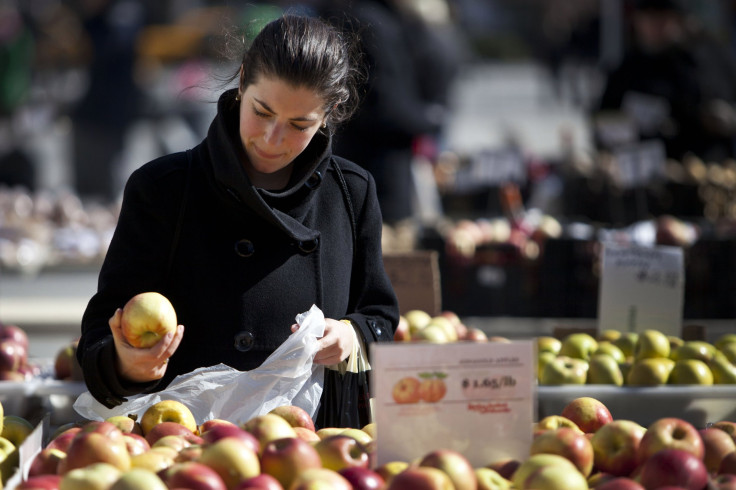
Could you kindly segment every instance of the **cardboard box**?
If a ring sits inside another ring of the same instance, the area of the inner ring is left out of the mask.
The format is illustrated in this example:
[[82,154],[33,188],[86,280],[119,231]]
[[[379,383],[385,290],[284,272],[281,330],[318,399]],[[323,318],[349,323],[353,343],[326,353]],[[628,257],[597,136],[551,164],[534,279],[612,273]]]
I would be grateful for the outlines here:
[[413,251],[402,253],[388,253],[383,255],[384,267],[398,298],[400,313],[403,314],[410,310],[417,309],[425,311],[433,316],[442,312],[440,279],[438,255],[437,251]]

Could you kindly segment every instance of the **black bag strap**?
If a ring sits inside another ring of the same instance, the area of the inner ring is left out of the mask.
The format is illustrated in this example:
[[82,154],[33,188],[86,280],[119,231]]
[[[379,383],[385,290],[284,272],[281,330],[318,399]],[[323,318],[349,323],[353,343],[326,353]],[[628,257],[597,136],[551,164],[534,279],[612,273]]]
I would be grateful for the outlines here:
[[173,265],[175,254],[180,238],[185,212],[186,205],[188,198],[189,188],[190,188],[192,160],[191,150],[190,149],[186,151],[187,161],[185,172],[185,181],[180,206],[171,246],[167,263],[165,281],[165,285],[169,280],[173,269]]
[[340,167],[333,157],[331,161],[335,170],[335,174],[340,185],[347,210],[349,215],[351,228],[351,232],[353,243],[353,255],[355,256],[357,244],[357,233],[356,228],[357,228],[354,209],[352,201],[348,187]]

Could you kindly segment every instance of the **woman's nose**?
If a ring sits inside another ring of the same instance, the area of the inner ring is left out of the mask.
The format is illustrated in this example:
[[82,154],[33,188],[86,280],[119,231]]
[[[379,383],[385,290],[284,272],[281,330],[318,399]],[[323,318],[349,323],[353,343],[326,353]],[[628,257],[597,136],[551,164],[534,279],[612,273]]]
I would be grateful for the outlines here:
[[266,130],[264,138],[266,142],[270,144],[275,145],[279,144],[282,138],[283,134],[283,129],[281,124],[277,123],[273,123],[268,126]]

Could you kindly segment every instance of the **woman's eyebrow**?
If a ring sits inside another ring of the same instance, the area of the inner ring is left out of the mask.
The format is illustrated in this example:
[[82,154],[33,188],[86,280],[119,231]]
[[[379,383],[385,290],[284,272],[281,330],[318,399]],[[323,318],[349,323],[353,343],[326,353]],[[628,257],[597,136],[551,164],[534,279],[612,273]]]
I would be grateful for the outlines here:
[[[274,111],[263,101],[255,97],[253,97],[254,100],[266,110],[271,113],[275,114],[275,111]],[[296,121],[309,122],[313,122],[317,120],[313,118],[303,117],[295,117],[297,118],[292,118],[289,120]]]

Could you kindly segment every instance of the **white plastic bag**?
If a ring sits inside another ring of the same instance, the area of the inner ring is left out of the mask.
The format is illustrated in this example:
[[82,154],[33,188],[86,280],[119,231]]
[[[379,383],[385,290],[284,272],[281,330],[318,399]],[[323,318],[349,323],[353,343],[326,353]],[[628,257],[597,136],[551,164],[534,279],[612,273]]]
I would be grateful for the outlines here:
[[323,313],[315,304],[309,311],[297,315],[296,321],[301,326],[257,368],[246,372],[236,370],[224,364],[201,368],[189,373],[177,376],[164,390],[154,393],[129,397],[127,402],[110,409],[101,404],[88,391],[79,396],[74,404],[75,411],[85,418],[92,420],[103,420],[111,416],[135,414],[140,419],[147,408],[162,400],[173,399],[184,403],[191,411],[198,424],[213,418],[225,419],[235,423],[240,423],[267,412],[280,405],[296,405],[306,410],[314,418],[318,410],[324,382],[324,366],[312,364],[318,348],[318,339],[324,335],[325,321]]

